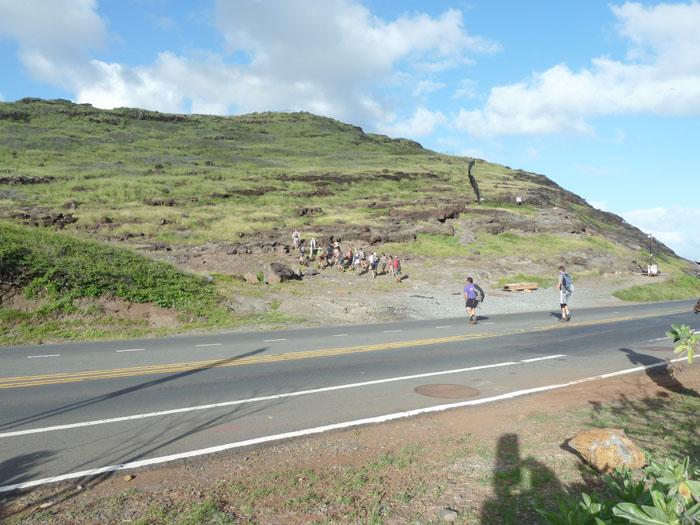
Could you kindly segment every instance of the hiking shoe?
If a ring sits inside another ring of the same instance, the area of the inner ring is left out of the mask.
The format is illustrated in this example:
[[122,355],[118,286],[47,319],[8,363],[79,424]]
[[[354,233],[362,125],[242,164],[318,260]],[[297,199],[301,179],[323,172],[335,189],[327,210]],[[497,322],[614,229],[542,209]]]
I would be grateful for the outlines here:
[[559,317],[561,318],[557,321],[560,322],[565,322],[566,320],[566,318],[564,317]]
[[570,313],[564,320],[566,321],[570,321],[571,319]]

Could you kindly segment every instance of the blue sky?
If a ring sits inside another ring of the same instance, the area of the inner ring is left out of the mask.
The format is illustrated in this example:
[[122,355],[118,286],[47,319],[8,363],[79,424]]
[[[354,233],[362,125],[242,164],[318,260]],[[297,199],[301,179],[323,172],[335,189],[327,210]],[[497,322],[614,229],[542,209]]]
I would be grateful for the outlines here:
[[0,0],[0,100],[13,101],[24,97],[65,98],[105,108],[128,106],[171,112],[190,112],[227,115],[270,110],[303,110],[362,126],[365,131],[412,138],[432,150],[471,156],[543,174],[602,209],[613,212],[661,240],[686,258],[700,259],[700,214],[697,157],[700,117],[700,4],[696,2],[583,2],[541,1],[293,0]]

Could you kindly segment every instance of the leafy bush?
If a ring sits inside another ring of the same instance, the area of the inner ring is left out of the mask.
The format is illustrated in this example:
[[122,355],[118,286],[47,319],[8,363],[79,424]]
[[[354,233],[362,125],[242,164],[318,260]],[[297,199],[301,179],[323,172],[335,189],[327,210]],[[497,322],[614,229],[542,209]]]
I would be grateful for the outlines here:
[[109,294],[136,303],[151,302],[159,306],[195,313],[215,302],[214,287],[196,277],[187,275],[167,264],[151,260],[126,250],[95,242],[79,240],[64,234],[16,226],[0,225],[0,282],[12,284],[24,290],[26,297],[48,296],[56,305],[82,297],[97,297]]
[[700,467],[692,464],[687,456],[683,461],[667,459],[662,463],[652,459],[641,480],[634,480],[628,470],[616,472],[615,476],[605,476],[604,480],[610,491],[610,497],[601,499],[596,495],[590,496],[584,493],[580,500],[558,498],[558,512],[537,509],[538,513],[550,523],[558,525],[613,524],[622,524],[631,523],[643,525],[649,525],[697,523],[700,519]]

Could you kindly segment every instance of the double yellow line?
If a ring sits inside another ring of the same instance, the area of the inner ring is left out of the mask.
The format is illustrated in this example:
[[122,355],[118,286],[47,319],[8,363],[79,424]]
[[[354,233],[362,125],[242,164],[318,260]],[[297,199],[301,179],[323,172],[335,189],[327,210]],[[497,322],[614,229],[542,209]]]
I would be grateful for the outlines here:
[[449,337],[380,344],[355,346],[338,348],[307,351],[223,359],[123,368],[107,370],[86,371],[6,378],[0,379],[0,388],[14,388],[115,378],[145,375],[183,373],[217,368],[287,361],[312,358],[345,355],[376,351],[463,341],[493,336],[484,333]]
[[497,334],[483,333],[389,343],[385,343],[287,353],[201,361],[101,370],[62,373],[6,378],[0,378],[0,389],[36,386],[146,375],[161,374],[174,374],[218,368],[268,363],[363,353],[377,351],[464,341],[534,332],[546,331],[565,327],[596,325],[682,313],[688,311],[684,309],[665,312],[605,319],[601,320],[562,324],[525,329]]

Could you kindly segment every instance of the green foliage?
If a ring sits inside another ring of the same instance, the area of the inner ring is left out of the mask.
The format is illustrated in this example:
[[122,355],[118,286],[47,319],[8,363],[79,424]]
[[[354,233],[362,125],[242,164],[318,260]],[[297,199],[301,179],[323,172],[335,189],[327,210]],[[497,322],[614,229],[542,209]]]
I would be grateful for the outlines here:
[[114,296],[137,303],[150,302],[162,307],[175,308],[182,311],[197,314],[216,302],[213,287],[199,278],[184,274],[168,264],[154,261],[126,250],[101,243],[79,240],[63,233],[54,233],[37,229],[0,224],[0,281],[13,284],[23,289],[28,298],[47,297],[52,301],[43,307],[40,313],[47,314],[57,311],[70,311],[73,299],[84,297]]
[[696,523],[700,518],[700,468],[692,464],[687,456],[683,461],[665,459],[663,463],[651,459],[642,479],[634,480],[628,470],[617,471],[614,476],[605,476],[604,480],[609,490],[605,496],[582,494],[581,500],[557,498],[558,511],[537,510],[548,522],[556,525],[613,524],[632,523],[642,525],[670,525]]
[[672,338],[674,342],[674,353],[679,355],[681,359],[687,357],[688,364],[692,364],[695,352],[697,351],[700,340],[700,334],[695,334],[691,327],[687,325],[678,326],[672,323],[672,329],[666,333],[666,336]]
[[664,282],[655,282],[643,285],[635,286],[614,292],[614,296],[624,301],[637,302],[646,302],[663,301],[693,298],[700,294],[700,279],[686,275],[682,275],[669,279]]

